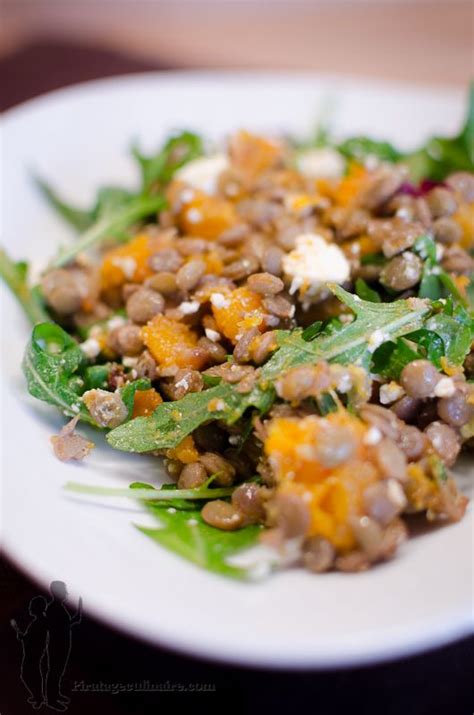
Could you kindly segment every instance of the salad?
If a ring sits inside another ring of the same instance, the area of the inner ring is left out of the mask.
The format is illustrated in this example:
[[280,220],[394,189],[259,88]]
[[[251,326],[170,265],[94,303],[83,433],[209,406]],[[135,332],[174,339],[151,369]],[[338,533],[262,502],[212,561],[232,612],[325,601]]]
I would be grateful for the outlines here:
[[[156,528],[140,527],[143,533],[193,563],[228,577],[249,579],[281,567],[300,566],[315,572],[358,572],[393,557],[408,536],[414,518],[442,524],[461,520],[468,504],[450,471],[474,439],[474,87],[464,127],[455,138],[434,137],[417,150],[405,154],[389,143],[361,136],[339,141],[325,128],[308,141],[237,131],[217,150],[191,131],[174,134],[154,156],[133,147],[142,179],[136,191],[115,187],[102,187],[89,211],[70,205],[42,179],[34,179],[48,202],[78,233],[78,238],[53,256],[35,285],[28,280],[28,265],[0,252],[0,273],[34,326],[22,362],[29,394],[58,408],[68,419],[60,433],[51,438],[53,453],[62,461],[86,459],[95,442],[77,431],[81,421],[104,433],[110,448],[157,457],[157,484],[135,482],[124,489],[69,482],[65,488],[72,493],[134,497],[156,518]],[[258,543],[260,560],[243,566],[235,556]],[[164,465],[169,482],[160,485],[159,470]]]

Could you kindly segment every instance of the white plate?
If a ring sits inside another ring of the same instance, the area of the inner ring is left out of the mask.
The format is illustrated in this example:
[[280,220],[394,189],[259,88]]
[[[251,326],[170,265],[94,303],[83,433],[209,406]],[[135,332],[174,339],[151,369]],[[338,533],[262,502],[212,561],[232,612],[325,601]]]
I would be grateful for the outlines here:
[[[132,502],[105,505],[66,498],[60,488],[69,479],[120,486],[138,478],[147,481],[155,476],[156,460],[123,455],[100,444],[82,466],[61,465],[51,454],[48,438],[64,421],[55,411],[27,397],[19,365],[29,328],[11,297],[3,299],[3,401],[3,543],[10,557],[40,583],[62,578],[75,598],[82,594],[85,609],[108,623],[144,639],[190,653],[236,663],[283,667],[331,667],[372,662],[426,649],[467,634],[472,628],[472,510],[461,523],[431,531],[410,541],[391,562],[360,575],[331,574],[317,577],[298,569],[279,574],[262,583],[246,585],[208,574],[159,547],[132,527],[132,522],[149,523]],[[34,190],[27,174],[31,167],[54,183],[72,200],[91,200],[97,185],[136,179],[126,148],[135,137],[148,149],[156,147],[171,128],[190,127],[216,139],[241,126],[256,130],[308,131],[328,97],[334,102],[334,127],[339,133],[367,133],[393,140],[408,148],[434,132],[455,132],[463,115],[464,94],[301,75],[229,75],[165,73],[135,76],[95,82],[53,93],[7,112],[3,125],[3,239],[12,255],[41,262],[71,236]]]

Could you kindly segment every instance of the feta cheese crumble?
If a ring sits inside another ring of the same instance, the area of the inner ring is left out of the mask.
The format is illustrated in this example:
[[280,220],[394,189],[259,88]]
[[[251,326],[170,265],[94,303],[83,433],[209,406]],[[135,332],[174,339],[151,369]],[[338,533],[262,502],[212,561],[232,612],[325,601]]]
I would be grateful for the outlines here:
[[89,338],[79,345],[80,348],[84,354],[87,358],[92,359],[98,356],[101,350],[99,342],[94,338]]
[[301,153],[297,160],[297,166],[300,172],[309,178],[338,178],[343,175],[345,167],[345,162],[342,156],[336,150],[329,148],[321,149],[310,149]]
[[212,293],[210,299],[211,304],[217,308],[223,308],[228,307],[229,303],[229,300],[225,298],[225,296],[221,293],[219,293],[215,292],[217,293]]
[[194,300],[192,301],[183,301],[179,306],[180,311],[183,315],[187,315],[195,313],[199,310],[200,306],[199,301]]
[[381,386],[379,392],[379,399],[381,404],[390,404],[398,400],[405,394],[403,388],[399,384],[394,381],[392,381],[389,383]]
[[205,334],[207,338],[213,342],[218,342],[221,336],[217,331],[210,328],[205,328]]
[[126,278],[130,280],[132,279],[135,273],[137,266],[135,259],[131,257],[117,256],[112,258],[113,265],[120,269],[123,273]]
[[291,279],[290,293],[294,294],[297,290],[303,288],[305,295],[315,295],[325,283],[330,282],[341,284],[348,280],[350,273],[350,265],[341,249],[337,245],[326,242],[324,238],[318,234],[306,233],[296,237],[294,249],[284,256],[282,264],[285,275]]
[[454,382],[452,378],[446,377],[442,377],[438,382],[434,390],[434,395],[439,398],[444,398],[453,396],[455,392],[455,386]]
[[216,154],[196,159],[188,163],[176,172],[175,178],[194,188],[205,192],[209,194],[214,194],[217,189],[217,183],[219,175],[229,167],[229,161],[226,155],[222,153]]

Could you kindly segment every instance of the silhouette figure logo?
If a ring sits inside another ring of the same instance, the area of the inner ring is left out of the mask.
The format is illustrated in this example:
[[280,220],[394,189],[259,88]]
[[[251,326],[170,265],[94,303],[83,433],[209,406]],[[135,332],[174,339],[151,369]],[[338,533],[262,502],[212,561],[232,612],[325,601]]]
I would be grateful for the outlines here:
[[82,621],[82,599],[79,599],[78,610],[72,617],[66,608],[67,588],[63,581],[53,581],[50,585],[51,600],[47,601],[43,596],[37,596],[31,599],[29,606],[30,621],[25,630],[21,631],[15,620],[10,621],[17,634],[17,639],[21,642],[23,651],[20,677],[29,694],[28,701],[36,710],[44,706],[57,711],[67,710],[70,699],[61,692],[61,682],[69,659],[71,647],[71,629]]

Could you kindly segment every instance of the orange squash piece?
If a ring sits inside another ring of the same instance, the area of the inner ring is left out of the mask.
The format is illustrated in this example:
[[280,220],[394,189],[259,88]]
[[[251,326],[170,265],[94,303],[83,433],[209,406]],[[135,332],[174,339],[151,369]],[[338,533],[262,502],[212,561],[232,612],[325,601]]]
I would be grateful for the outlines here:
[[198,339],[197,334],[186,325],[159,314],[154,317],[147,325],[142,328],[142,339],[156,361],[162,367],[176,366],[180,368],[187,367],[194,369],[199,369],[203,366],[205,359],[196,349]]
[[[234,342],[238,341],[238,335],[244,331],[254,327],[263,328],[263,316],[262,297],[244,286],[230,291],[228,290],[224,291],[216,288],[211,295],[212,312],[215,319],[218,331]],[[212,297],[217,294],[219,298]]]
[[135,392],[133,408],[132,414],[132,418],[143,416],[148,416],[153,413],[157,406],[163,402],[162,398],[158,392],[152,388],[147,390],[138,390]]

